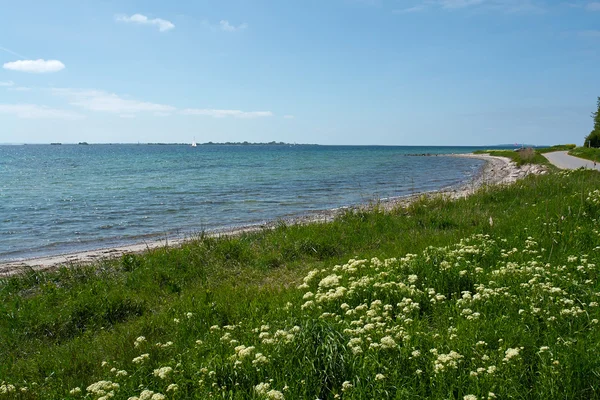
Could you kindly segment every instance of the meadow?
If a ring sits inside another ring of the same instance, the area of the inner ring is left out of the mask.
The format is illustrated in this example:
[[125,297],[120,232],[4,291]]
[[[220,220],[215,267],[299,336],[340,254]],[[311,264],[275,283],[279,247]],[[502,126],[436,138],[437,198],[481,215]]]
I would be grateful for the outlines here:
[[214,238],[201,234],[180,248],[164,248],[85,266],[66,266],[54,272],[33,272],[2,280],[0,291],[0,398],[14,399],[296,399],[600,399],[600,286],[598,279],[600,264],[600,173],[582,170],[528,177],[508,187],[484,187],[470,197],[453,201],[440,197],[424,197],[407,207],[386,212],[374,202],[370,210],[351,210],[330,222],[291,226],[281,222],[273,229],[231,237]]

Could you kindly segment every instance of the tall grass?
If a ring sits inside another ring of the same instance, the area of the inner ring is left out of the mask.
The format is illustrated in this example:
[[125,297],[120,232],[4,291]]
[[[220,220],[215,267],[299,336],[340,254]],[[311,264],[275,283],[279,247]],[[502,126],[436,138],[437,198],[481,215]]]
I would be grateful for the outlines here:
[[188,399],[340,398],[357,399],[388,398],[506,398],[600,398],[600,351],[598,267],[600,263],[600,229],[600,175],[593,170],[529,177],[511,186],[484,188],[469,198],[449,202],[443,198],[421,199],[406,209],[347,212],[332,222],[301,226],[280,224],[274,229],[234,237],[214,238],[202,235],[180,248],[163,248],[89,266],[65,268],[49,273],[33,272],[3,280],[0,287],[0,398],[39,399],[159,398]]

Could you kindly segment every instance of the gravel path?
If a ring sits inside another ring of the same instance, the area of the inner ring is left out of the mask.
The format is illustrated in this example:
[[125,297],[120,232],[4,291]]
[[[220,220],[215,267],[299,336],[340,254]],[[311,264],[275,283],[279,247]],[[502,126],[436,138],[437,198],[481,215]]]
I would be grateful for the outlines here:
[[561,169],[577,169],[582,167],[590,169],[595,169],[600,171],[600,163],[595,166],[593,161],[587,160],[569,155],[567,151],[559,151],[543,154],[552,164]]

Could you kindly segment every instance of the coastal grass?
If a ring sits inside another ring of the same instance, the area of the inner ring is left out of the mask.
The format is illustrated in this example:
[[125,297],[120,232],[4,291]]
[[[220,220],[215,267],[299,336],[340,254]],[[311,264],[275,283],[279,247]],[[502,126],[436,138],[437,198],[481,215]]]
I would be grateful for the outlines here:
[[535,164],[544,165],[548,167],[553,167],[544,156],[536,149],[528,148],[523,149],[518,149],[517,151],[509,150],[479,150],[474,152],[474,154],[488,154],[494,156],[504,157],[508,158],[513,161],[516,165],[521,166],[527,164]]
[[570,155],[589,160],[593,161],[600,162],[600,148],[577,147],[569,151]]
[[542,148],[536,148],[535,150],[538,152],[543,154],[546,153],[557,151],[567,151],[577,148],[576,144],[562,144],[560,145],[556,145],[548,147]]
[[388,398],[481,399],[502,398],[585,399],[600,398],[599,268],[600,264],[600,173],[580,170],[528,177],[508,187],[484,187],[470,197],[453,201],[440,197],[423,197],[407,207],[387,212],[375,203],[371,210],[351,210],[328,223],[290,225],[280,222],[275,228],[237,236],[216,238],[201,234],[179,248],[162,248],[86,266],[66,266],[54,272],[34,272],[4,279],[0,285],[0,398],[33,399],[279,399]]

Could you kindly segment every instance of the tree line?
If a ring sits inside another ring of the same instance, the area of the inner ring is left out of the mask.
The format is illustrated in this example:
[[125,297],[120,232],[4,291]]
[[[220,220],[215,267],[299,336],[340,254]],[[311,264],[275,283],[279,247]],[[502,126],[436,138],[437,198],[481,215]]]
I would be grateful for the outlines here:
[[596,148],[600,147],[600,97],[598,97],[597,104],[597,110],[591,114],[594,121],[594,127],[590,134],[585,138],[584,147],[592,147]]

